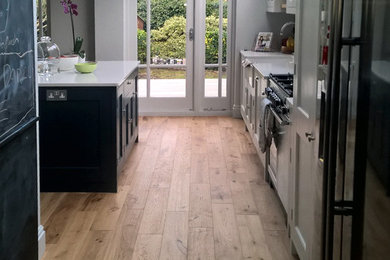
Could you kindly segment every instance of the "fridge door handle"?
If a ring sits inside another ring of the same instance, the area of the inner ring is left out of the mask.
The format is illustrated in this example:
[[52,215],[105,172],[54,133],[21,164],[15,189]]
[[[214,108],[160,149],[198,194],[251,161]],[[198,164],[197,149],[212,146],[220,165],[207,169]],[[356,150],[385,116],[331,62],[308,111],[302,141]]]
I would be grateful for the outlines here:
[[309,142],[311,142],[315,140],[315,138],[312,132],[305,132],[305,135]]

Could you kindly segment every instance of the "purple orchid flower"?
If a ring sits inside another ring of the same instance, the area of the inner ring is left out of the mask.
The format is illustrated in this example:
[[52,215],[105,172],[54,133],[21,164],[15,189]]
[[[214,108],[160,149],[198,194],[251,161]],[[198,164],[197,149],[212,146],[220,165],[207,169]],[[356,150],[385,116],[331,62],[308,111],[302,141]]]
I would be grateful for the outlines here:
[[73,38],[74,48],[75,50],[75,35],[74,28],[73,15],[77,17],[78,13],[77,9],[78,5],[72,2],[72,0],[60,0],[60,4],[62,5],[65,14],[69,14],[70,16],[72,28],[72,34]]
[[77,6],[77,4],[70,3],[72,4],[70,4],[70,9],[71,9],[73,14],[76,16],[78,15]]
[[64,9],[64,13],[67,14],[69,13],[69,9],[67,4],[66,3],[61,1],[61,3]]
[[78,6],[71,1],[73,0],[61,0],[60,2],[64,9],[64,13],[67,14],[71,13],[73,15],[77,16],[78,14],[77,8]]

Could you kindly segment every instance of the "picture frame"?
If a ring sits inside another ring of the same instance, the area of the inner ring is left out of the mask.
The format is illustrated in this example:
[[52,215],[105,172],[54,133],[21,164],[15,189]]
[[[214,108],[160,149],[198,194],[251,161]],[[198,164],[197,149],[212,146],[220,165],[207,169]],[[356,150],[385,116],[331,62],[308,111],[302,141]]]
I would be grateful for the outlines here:
[[256,38],[254,49],[254,51],[260,52],[264,52],[271,51],[271,45],[273,33],[271,32],[259,32]]

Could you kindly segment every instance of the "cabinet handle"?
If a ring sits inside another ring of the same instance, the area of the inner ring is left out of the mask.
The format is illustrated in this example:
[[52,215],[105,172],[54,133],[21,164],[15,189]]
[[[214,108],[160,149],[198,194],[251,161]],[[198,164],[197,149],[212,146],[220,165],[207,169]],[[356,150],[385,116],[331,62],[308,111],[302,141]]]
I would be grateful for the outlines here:
[[315,140],[315,136],[314,138],[313,133],[309,132],[305,132],[305,136],[306,136],[309,142],[310,142]]

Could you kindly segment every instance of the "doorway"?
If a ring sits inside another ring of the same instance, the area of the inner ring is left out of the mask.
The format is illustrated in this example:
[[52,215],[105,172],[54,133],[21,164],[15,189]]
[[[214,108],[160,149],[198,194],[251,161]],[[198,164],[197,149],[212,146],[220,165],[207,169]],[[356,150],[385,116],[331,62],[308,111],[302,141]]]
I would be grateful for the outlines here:
[[139,84],[140,112],[145,115],[184,115],[213,114],[227,113],[230,109],[230,91],[228,91],[227,69],[228,59],[227,55],[229,0],[138,0],[137,30],[138,44],[139,76],[138,80]]

